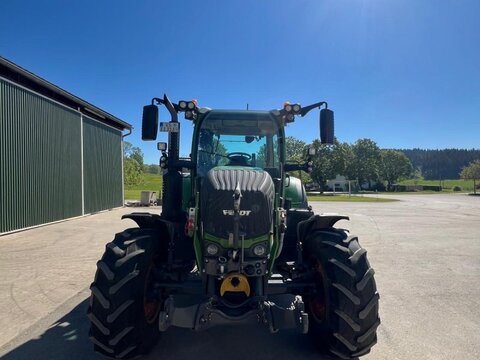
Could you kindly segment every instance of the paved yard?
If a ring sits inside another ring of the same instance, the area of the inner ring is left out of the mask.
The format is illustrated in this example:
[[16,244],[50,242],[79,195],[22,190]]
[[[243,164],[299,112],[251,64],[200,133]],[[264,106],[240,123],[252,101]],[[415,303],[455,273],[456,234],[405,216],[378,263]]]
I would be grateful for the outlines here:
[[[351,221],[338,224],[359,235],[362,245],[367,248],[370,261],[375,269],[378,288],[381,294],[379,339],[371,354],[361,359],[480,359],[480,199],[452,193],[448,195],[400,195],[401,202],[387,203],[339,203],[325,202],[311,203],[317,212],[343,212],[351,217]],[[87,305],[88,287],[93,278],[96,262],[112,235],[133,223],[129,220],[119,221],[120,216],[133,209],[119,209],[112,211],[6,236],[0,237],[0,271],[2,275],[0,283],[0,356],[7,360],[32,359],[97,359],[88,340],[88,322],[85,315]],[[199,360],[215,358],[242,359],[327,359],[315,353],[307,337],[293,332],[285,332],[273,335],[263,328],[251,327],[215,328],[202,333],[195,333],[180,329],[172,329],[165,333],[148,359],[194,359]]]

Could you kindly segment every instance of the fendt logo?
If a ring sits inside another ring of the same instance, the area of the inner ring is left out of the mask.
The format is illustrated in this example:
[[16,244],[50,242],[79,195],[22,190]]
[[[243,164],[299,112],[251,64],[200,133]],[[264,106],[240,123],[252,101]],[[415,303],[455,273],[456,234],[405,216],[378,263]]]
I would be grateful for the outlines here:
[[[250,210],[240,210],[239,213],[240,216],[249,216],[252,211]],[[234,215],[234,210],[223,210],[223,214],[225,215],[232,216]]]

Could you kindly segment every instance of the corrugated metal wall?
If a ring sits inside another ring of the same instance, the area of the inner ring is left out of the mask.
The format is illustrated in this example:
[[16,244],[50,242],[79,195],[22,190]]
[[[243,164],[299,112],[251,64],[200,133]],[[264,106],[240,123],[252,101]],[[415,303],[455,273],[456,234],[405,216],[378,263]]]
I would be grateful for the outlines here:
[[76,216],[82,215],[81,178],[81,128],[80,115],[42,97],[0,79],[0,233]]
[[[0,78],[0,233],[2,233],[69,218],[116,207],[123,206],[121,135],[121,131],[84,116],[59,104]],[[84,201],[82,205],[82,129],[83,131],[83,180]]]
[[83,119],[83,147],[84,169],[84,185],[85,213],[89,213],[111,208],[118,207],[123,205],[122,183],[121,132],[117,130],[84,116]]

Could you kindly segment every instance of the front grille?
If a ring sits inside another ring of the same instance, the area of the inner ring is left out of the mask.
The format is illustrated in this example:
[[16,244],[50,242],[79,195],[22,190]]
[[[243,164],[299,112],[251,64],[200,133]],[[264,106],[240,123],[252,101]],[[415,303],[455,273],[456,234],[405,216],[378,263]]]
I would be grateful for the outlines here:
[[244,234],[247,240],[270,232],[273,213],[274,185],[269,173],[259,169],[249,169],[233,167],[229,170],[224,167],[211,169],[204,180],[201,192],[201,218],[205,232],[218,237],[227,238],[229,234],[233,232],[233,216],[224,213],[224,210],[233,210],[233,193],[238,184],[242,194],[240,210],[250,210],[249,216],[242,216],[240,222],[240,232]]

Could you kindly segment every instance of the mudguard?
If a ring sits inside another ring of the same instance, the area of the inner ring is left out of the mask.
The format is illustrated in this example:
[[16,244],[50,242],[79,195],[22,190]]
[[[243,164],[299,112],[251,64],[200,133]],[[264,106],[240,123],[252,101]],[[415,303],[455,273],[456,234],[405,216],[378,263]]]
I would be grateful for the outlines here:
[[315,215],[304,221],[299,222],[297,228],[297,236],[298,240],[303,241],[307,235],[309,233],[313,231],[333,227],[335,223],[341,220],[349,220],[348,216],[336,214],[322,214],[320,215]]
[[122,216],[122,219],[130,219],[136,222],[139,227],[158,230],[159,240],[169,241],[169,263],[172,263],[174,259],[180,259],[186,261],[195,260],[195,255],[194,248],[191,239],[186,237],[184,231],[184,223],[173,222],[166,220],[157,214],[145,213],[130,213]]
[[157,214],[146,213],[142,212],[134,212],[134,213],[123,215],[121,219],[130,219],[137,223],[140,228],[159,228],[161,229],[167,227],[167,230],[172,223],[161,218],[161,216]]

